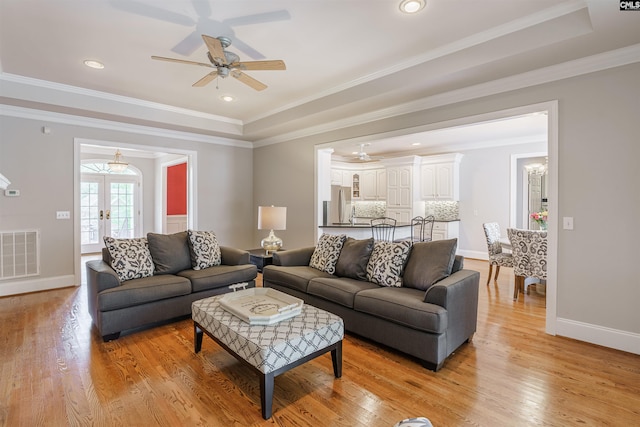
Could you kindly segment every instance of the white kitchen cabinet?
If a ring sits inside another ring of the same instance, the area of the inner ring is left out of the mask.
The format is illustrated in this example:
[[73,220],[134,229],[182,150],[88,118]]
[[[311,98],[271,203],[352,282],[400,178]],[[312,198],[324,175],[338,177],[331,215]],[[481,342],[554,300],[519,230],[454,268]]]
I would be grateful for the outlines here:
[[451,239],[459,237],[459,221],[443,222],[439,222],[435,221],[432,234],[432,241]]
[[459,164],[463,154],[457,153],[444,155],[423,157],[421,169],[421,198],[424,200],[451,200],[455,201],[459,199]]
[[336,169],[331,169],[331,185],[338,185],[343,186],[352,187],[352,180],[353,172],[348,170]]
[[405,208],[410,209],[412,208],[412,182],[413,166],[400,166],[387,168],[387,205],[389,209]]
[[398,209],[388,208],[386,212],[387,217],[396,219],[397,223],[410,223],[413,216],[411,209]]
[[361,173],[361,194],[363,200],[386,200],[387,196],[387,173],[385,169],[373,169],[371,170],[363,170]]

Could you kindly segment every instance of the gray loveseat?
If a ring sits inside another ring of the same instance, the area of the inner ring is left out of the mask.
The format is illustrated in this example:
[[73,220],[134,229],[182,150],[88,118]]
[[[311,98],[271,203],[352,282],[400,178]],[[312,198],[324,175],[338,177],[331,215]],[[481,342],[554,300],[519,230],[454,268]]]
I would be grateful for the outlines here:
[[[86,262],[88,306],[94,324],[105,341],[117,339],[122,331],[191,314],[192,301],[231,291],[230,285],[243,282],[249,283],[247,287],[254,287],[257,274],[257,267],[249,263],[249,253],[238,249],[215,245],[218,265],[204,268],[200,265],[193,268],[195,260],[194,247],[187,232],[168,235],[149,233],[146,239],[124,239],[118,242],[136,241],[141,246],[149,245],[142,260],[135,250],[127,248],[123,256],[115,260],[108,249],[103,249],[103,259]],[[143,271],[138,278],[122,280],[123,263],[130,269]],[[149,268],[144,268],[145,261]]]
[[348,239],[340,251],[333,275],[309,266],[316,247],[311,247],[274,253],[273,264],[263,269],[263,282],[265,287],[271,287],[302,299],[307,303],[343,317],[346,330],[414,356],[421,360],[424,366],[435,371],[439,370],[448,356],[461,345],[471,339],[476,330],[478,298],[479,272],[463,269],[463,257],[455,255],[457,239],[414,244],[410,249],[405,264],[401,266],[401,287],[381,286],[366,279],[371,272],[370,262],[374,239],[360,240]]

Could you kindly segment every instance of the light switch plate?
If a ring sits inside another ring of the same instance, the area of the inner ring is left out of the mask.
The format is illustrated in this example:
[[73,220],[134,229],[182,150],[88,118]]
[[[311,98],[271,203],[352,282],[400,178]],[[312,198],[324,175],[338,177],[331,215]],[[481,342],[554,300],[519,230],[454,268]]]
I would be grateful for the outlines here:
[[68,211],[57,211],[56,214],[56,219],[70,219],[70,212]]
[[573,230],[574,227],[573,222],[573,217],[563,217],[563,229],[568,230]]

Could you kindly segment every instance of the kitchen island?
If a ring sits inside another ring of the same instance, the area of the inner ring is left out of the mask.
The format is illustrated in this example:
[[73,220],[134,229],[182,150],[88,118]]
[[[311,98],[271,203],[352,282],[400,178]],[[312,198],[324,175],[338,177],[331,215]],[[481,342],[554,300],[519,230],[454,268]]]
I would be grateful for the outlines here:
[[[319,236],[323,233],[330,234],[343,234],[356,239],[364,239],[372,237],[371,227],[369,223],[358,223],[354,224],[341,224],[319,225]],[[440,240],[458,237],[459,218],[454,220],[438,220],[434,223],[433,240]],[[404,223],[398,222],[396,225],[394,239],[411,238],[411,223]]]

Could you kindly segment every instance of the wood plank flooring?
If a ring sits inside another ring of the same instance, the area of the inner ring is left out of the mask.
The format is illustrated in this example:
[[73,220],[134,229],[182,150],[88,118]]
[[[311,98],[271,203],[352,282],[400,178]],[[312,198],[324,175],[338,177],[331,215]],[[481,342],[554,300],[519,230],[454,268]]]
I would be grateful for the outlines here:
[[192,322],[187,319],[128,334],[113,342],[103,343],[91,323],[87,310],[85,287],[63,289],[0,299],[0,426],[130,426],[147,425],[170,426],[392,426],[404,417],[427,416],[435,426],[640,426],[640,356],[544,334],[544,297],[533,290],[515,303],[512,299],[514,278],[511,269],[503,268],[498,286],[486,286],[487,262],[466,259],[466,267],[481,272],[478,329],[472,342],[459,348],[438,373],[427,371],[414,359],[349,334],[343,346],[343,377],[335,380],[328,353],[276,378],[272,420],[261,420],[258,377],[205,336],[201,353],[194,355]]

